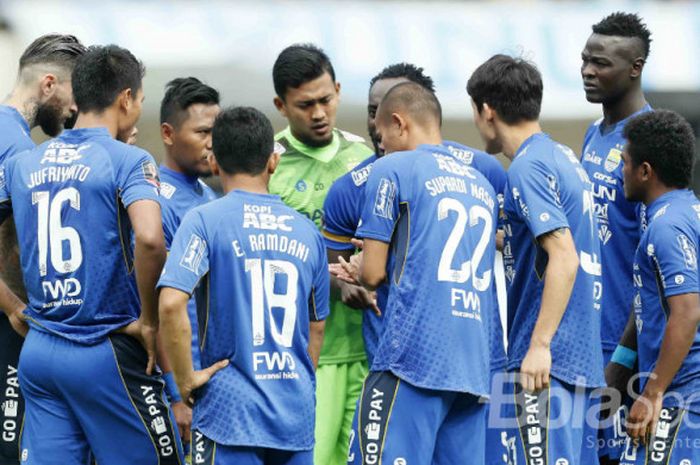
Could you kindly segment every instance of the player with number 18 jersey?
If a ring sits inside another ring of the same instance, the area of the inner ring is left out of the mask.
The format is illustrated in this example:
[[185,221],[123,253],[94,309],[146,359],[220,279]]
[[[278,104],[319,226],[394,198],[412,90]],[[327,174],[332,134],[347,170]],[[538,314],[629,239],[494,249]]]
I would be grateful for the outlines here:
[[213,443],[226,446],[251,447],[291,451],[311,451],[314,443],[314,369],[307,351],[309,339],[309,322],[323,320],[328,314],[329,279],[325,249],[321,235],[311,221],[282,203],[278,196],[233,190],[224,197],[187,212],[174,238],[159,287],[169,287],[191,294],[200,281],[208,296],[205,312],[198,315],[200,333],[202,366],[209,366],[217,361],[227,359],[231,362],[196,393],[193,423],[193,453],[198,454],[198,445],[210,455],[214,454]]

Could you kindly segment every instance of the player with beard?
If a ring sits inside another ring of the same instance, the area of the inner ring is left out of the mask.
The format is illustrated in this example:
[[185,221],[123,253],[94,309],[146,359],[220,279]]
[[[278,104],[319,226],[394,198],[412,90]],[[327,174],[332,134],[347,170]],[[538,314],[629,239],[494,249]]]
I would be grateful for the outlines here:
[[[187,212],[216,198],[216,193],[199,178],[212,176],[208,158],[212,151],[212,130],[214,121],[220,110],[218,91],[193,77],[173,79],[166,86],[166,91],[160,108],[161,135],[165,148],[165,158],[159,168],[160,178],[160,200],[166,248],[169,250],[176,231]],[[167,371],[164,375],[167,392],[170,398],[183,442],[189,443],[192,411],[181,399],[172,373]],[[196,370],[200,369],[199,344],[196,303],[194,296],[188,303],[187,307],[189,319],[193,326],[192,337],[193,362]]]
[[[623,164],[621,156],[625,143],[623,132],[626,123],[636,115],[651,110],[642,90],[642,72],[648,56],[651,39],[649,31],[637,15],[618,12],[608,16],[592,27],[593,32],[588,39],[583,51],[581,73],[586,97],[589,102],[602,104],[603,117],[589,127],[583,142],[582,164],[592,182],[598,222],[598,235],[601,242],[601,253],[603,288],[601,314],[601,337],[604,364],[611,364],[607,372],[607,381],[623,395],[627,394],[625,383],[634,366],[635,352],[623,346],[616,348],[630,314],[634,289],[632,271],[632,263],[639,238],[644,212],[644,204],[627,201],[624,195],[622,177]],[[623,425],[626,408],[620,407],[613,417],[601,424],[599,453],[603,463],[617,463],[623,450],[625,438]],[[614,392],[615,398],[612,403],[619,404],[620,394]]]
[[[30,130],[38,125],[47,136],[57,136],[64,126],[72,126],[77,110],[74,103],[71,86],[71,73],[77,58],[85,52],[85,47],[73,35],[48,34],[38,38],[24,51],[19,62],[19,71],[15,87],[0,107],[0,166],[10,157],[20,152],[31,149],[35,146],[30,136]],[[5,406],[0,412],[0,464],[19,464],[19,439],[24,409],[24,403],[17,385],[17,365],[23,339],[12,328],[5,315],[0,315],[0,405]],[[26,300],[26,293],[22,280],[14,223],[10,220],[0,226],[0,276],[9,288],[0,288],[0,292],[7,294],[21,308]]]
[[[269,192],[280,195],[285,203],[311,219],[320,229],[322,221],[324,199],[334,181],[351,170],[371,155],[371,151],[364,143],[363,138],[335,128],[335,123],[341,83],[336,82],[333,66],[325,53],[313,45],[291,45],[281,52],[273,66],[273,78],[276,95],[273,103],[290,125],[276,136],[277,150],[281,155],[279,166],[271,178]],[[347,457],[347,450],[352,418],[367,370],[367,365],[362,335],[362,314],[347,307],[337,295],[331,295],[331,307],[317,373],[317,401],[315,463],[330,465],[345,464]]]

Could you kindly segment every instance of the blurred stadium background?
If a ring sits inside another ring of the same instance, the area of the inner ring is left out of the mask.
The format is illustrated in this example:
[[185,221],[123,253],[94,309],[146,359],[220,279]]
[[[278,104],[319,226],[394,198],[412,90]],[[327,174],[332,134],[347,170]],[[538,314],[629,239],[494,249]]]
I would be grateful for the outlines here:
[[[366,102],[369,79],[386,65],[403,60],[423,66],[436,82],[438,95],[445,109],[445,137],[477,147],[483,147],[471,120],[471,108],[464,86],[473,69],[494,53],[518,54],[534,61],[543,74],[545,90],[542,118],[545,130],[578,152],[587,125],[602,114],[600,107],[585,101],[580,78],[580,53],[594,23],[611,12],[620,10],[640,13],[653,33],[651,52],[643,77],[648,99],[655,107],[672,108],[684,114],[700,134],[700,1],[461,1],[281,1],[240,1],[105,0],[95,1],[0,0],[0,88],[9,93],[13,84],[19,55],[36,36],[48,32],[74,33],[86,44],[116,43],[130,49],[147,66],[145,111],[139,124],[139,144],[159,159],[163,156],[159,133],[158,110],[165,83],[174,77],[194,75],[220,90],[225,104],[253,105],[270,116],[277,130],[286,124],[273,107],[272,64],[283,47],[296,42],[312,42],[327,50],[342,86],[338,126],[366,137]],[[696,193],[700,191],[700,176],[695,176]]]

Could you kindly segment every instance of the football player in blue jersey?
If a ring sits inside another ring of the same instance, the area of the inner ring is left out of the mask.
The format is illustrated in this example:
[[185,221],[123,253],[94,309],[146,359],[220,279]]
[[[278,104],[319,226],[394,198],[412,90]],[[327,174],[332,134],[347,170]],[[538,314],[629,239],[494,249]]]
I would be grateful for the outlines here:
[[[311,221],[283,203],[279,197],[268,193],[269,180],[279,161],[279,154],[274,152],[273,129],[268,119],[254,108],[240,107],[221,111],[213,127],[213,172],[220,175],[226,196],[191,210],[185,217],[175,235],[163,275],[157,285],[161,288],[160,309],[164,341],[182,397],[194,406],[193,437],[193,462],[198,464],[293,465],[311,465],[313,461],[315,397],[315,369],[323,340],[324,320],[329,311],[329,277],[323,239]],[[191,294],[201,280],[208,300],[199,315],[201,361],[206,370],[196,371],[192,364],[191,328],[186,309]]]
[[[414,82],[434,93],[433,79],[423,73],[423,69],[407,63],[399,63],[388,66],[371,79],[368,101],[368,131],[375,150],[375,155],[362,162],[349,173],[340,178],[332,185],[324,204],[324,223],[322,231],[328,250],[330,264],[337,263],[341,256],[344,262],[349,261],[356,248],[351,241],[359,225],[366,182],[374,162],[384,154],[377,136],[375,122],[376,112],[381,100],[392,87],[403,82]],[[361,286],[334,279],[331,284],[337,283],[345,302],[353,308],[375,310],[363,312],[363,334],[368,360],[371,365],[382,328],[381,310],[385,307],[390,285],[385,283],[376,290],[376,303],[371,294]],[[483,174],[495,189],[500,202],[502,198],[506,180],[505,170],[495,158],[483,152],[449,141],[443,141],[444,145],[464,162],[475,168]],[[493,312],[493,336],[491,340],[491,369],[493,373],[501,372],[505,367],[505,353],[499,312]],[[504,450],[500,429],[487,429],[487,463],[501,463]]]
[[[73,100],[71,85],[71,72],[78,57],[85,51],[85,47],[72,35],[47,34],[38,38],[29,45],[19,60],[19,70],[15,87],[0,106],[0,166],[10,157],[35,146],[30,136],[31,128],[38,126],[49,136],[57,135],[76,110]],[[24,409],[24,402],[19,389],[17,372],[19,356],[23,340],[21,336],[13,330],[13,325],[24,334],[26,327],[21,321],[21,313],[27,298],[23,283],[15,230],[13,221],[9,220],[0,226],[0,276],[5,283],[0,283],[0,293],[5,294],[4,301],[12,303],[12,308],[5,309],[20,318],[13,318],[12,322],[0,314],[0,403],[3,407],[0,412],[0,465],[19,464],[19,441]]]
[[700,462],[700,428],[700,335],[697,330],[700,319],[700,277],[698,273],[698,248],[700,244],[700,202],[689,188],[695,156],[695,136],[689,124],[677,113],[665,110],[643,113],[629,121],[623,132],[627,142],[622,152],[625,197],[631,201],[643,202],[647,208],[648,228],[642,233],[633,263],[635,291],[634,302],[635,323],[622,339],[626,346],[638,351],[641,395],[636,397],[627,418],[627,447],[619,463],[626,464],[688,464]]
[[441,106],[431,91],[414,82],[403,82],[391,88],[380,103],[376,118],[377,138],[386,152],[392,154],[375,162],[368,178],[357,236],[364,239],[364,255],[356,279],[372,291],[387,281],[390,286],[383,327],[369,376],[365,382],[354,421],[348,462],[354,464],[399,463],[427,464],[484,463],[486,408],[478,399],[489,394],[489,331],[492,313],[497,311],[492,285],[498,203],[495,191],[484,176],[457,157],[441,142]]
[[[538,121],[543,89],[541,77],[535,66],[524,60],[496,54],[477,68],[468,81],[467,90],[472,100],[474,120],[490,154],[502,152],[513,161],[509,168],[504,210],[505,216],[504,262],[508,287],[508,370],[519,374],[518,380],[505,386],[504,393],[516,397],[508,416],[515,416],[521,434],[516,434],[518,463],[524,464],[539,460],[548,463],[588,464],[597,462],[597,454],[587,457],[583,436],[584,419],[569,408],[573,405],[588,407],[592,390],[604,385],[600,332],[600,253],[591,187],[586,173],[571,149],[553,141],[542,131]],[[494,406],[504,398],[491,400]]]
[[[603,117],[590,126],[583,140],[582,164],[592,182],[601,251],[603,293],[601,303],[601,338],[604,364],[612,363],[607,372],[608,383],[624,392],[626,381],[631,373],[632,363],[625,362],[625,348],[618,349],[616,360],[613,354],[630,314],[633,293],[632,264],[636,247],[640,237],[643,206],[626,200],[623,193],[621,153],[625,142],[622,132],[626,123],[637,114],[651,110],[642,90],[642,72],[649,53],[650,33],[638,15],[618,12],[606,17],[592,27],[592,32],[582,52],[581,74],[587,101],[602,104]],[[622,452],[625,440],[623,427],[625,408],[620,406],[621,394],[617,391],[610,403],[616,405],[617,414],[601,425],[600,441],[587,441],[591,444],[599,443],[602,463],[617,463]],[[612,411],[603,415],[608,419]]]
[[[160,200],[166,249],[170,249],[173,237],[184,215],[193,208],[215,199],[217,194],[199,178],[211,176],[211,171],[208,161],[212,148],[211,134],[215,118],[220,111],[218,91],[193,77],[173,79],[166,86],[166,91],[160,108],[161,135],[165,148],[165,157],[159,169],[160,179]],[[181,399],[171,371],[162,376],[166,382],[166,391],[171,401],[180,434],[184,443],[189,443],[192,410]],[[188,302],[188,315],[193,324],[192,337],[193,361],[195,369],[200,369],[199,354],[196,321],[196,304],[194,297]]]
[[99,464],[182,464],[182,453],[169,407],[163,393],[163,380],[154,372],[157,319],[156,283],[166,256],[159,208],[157,167],[149,153],[125,143],[141,113],[143,65],[127,50],[113,45],[91,48],[80,57],[72,73],[73,92],[79,111],[76,128],[4,163],[0,184],[0,220],[12,214],[16,223],[23,274],[29,301],[24,313],[30,327],[20,357],[19,381],[26,400],[26,419],[22,439],[22,464],[85,464],[91,453]]

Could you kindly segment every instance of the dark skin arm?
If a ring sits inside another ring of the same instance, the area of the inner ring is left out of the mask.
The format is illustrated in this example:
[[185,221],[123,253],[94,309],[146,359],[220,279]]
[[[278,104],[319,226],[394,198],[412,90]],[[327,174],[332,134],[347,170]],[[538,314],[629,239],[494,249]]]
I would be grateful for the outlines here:
[[[615,362],[611,362],[606,365],[605,372],[606,384],[611,388],[615,389],[622,393],[628,389],[629,382],[634,374],[634,370],[626,367]],[[637,350],[636,318],[634,311],[630,311],[629,317],[618,345],[620,345],[635,351]]]
[[663,396],[687,356],[696,334],[700,320],[700,296],[696,292],[669,297],[667,301],[670,309],[670,314],[666,326],[658,358],[654,369],[640,397],[636,399],[630,410],[627,426],[627,433],[631,438],[645,440],[655,431],[662,405]]

